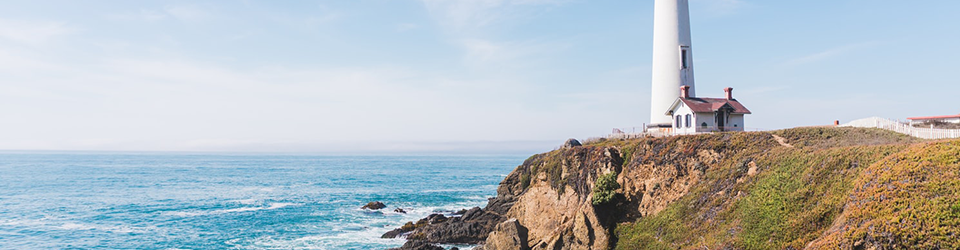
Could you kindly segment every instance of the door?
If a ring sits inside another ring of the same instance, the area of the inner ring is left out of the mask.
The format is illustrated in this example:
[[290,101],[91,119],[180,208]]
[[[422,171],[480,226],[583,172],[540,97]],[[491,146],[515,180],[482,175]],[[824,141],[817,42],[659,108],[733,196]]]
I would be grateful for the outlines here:
[[724,113],[726,112],[722,111],[717,111],[716,114],[717,125],[719,130],[721,131],[725,131],[725,120],[724,118],[726,117]]

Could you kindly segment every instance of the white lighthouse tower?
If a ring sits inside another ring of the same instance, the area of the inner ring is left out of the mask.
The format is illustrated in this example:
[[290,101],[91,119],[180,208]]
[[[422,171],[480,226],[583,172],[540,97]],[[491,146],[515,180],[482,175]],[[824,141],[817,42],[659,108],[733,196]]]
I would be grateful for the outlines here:
[[654,40],[653,45],[651,116],[651,128],[664,127],[670,127],[672,121],[670,116],[664,114],[679,96],[680,85],[690,86],[688,94],[695,97],[693,57],[688,5],[688,0],[655,0]]

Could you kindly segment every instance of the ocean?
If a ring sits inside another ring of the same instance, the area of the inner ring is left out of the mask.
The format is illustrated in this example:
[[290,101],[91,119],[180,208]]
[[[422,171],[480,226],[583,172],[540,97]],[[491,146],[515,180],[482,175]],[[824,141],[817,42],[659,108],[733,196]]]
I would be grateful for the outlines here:
[[[308,155],[218,154],[134,153],[32,153],[0,152],[0,249],[384,249],[403,245],[402,239],[379,239],[380,235],[409,221],[414,221],[433,213],[450,213],[460,209],[486,205],[487,198],[495,196],[497,184],[527,156],[519,155],[469,156],[330,156]],[[367,211],[359,208],[370,201],[381,201],[389,207],[380,211]],[[406,210],[407,214],[392,212],[396,207]]]

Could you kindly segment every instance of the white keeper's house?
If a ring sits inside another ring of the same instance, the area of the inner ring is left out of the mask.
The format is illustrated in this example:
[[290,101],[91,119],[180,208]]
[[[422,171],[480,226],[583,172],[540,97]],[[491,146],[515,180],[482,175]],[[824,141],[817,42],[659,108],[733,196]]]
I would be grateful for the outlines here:
[[692,97],[689,92],[690,86],[683,85],[680,89],[680,97],[676,99],[664,115],[672,117],[673,121],[672,127],[675,134],[691,134],[701,132],[736,131],[744,131],[744,115],[752,113],[732,96],[732,88],[725,88],[726,95],[725,98],[704,98]]

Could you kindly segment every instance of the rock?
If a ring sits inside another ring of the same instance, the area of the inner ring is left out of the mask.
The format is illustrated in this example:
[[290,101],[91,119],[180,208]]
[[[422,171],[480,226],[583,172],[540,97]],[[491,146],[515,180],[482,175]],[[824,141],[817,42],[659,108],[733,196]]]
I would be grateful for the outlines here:
[[373,201],[375,202],[371,202],[363,206],[362,209],[378,210],[386,207],[386,205],[378,201]]
[[425,242],[421,241],[407,241],[404,245],[399,248],[393,248],[388,250],[446,250],[442,247]]
[[495,213],[486,212],[478,207],[463,211],[463,216],[457,217],[447,217],[441,214],[433,214],[414,223],[410,222],[400,228],[391,231],[381,236],[384,238],[395,238],[399,236],[407,235],[408,240],[432,243],[446,244],[450,243],[457,244],[476,244],[482,242],[498,223],[502,222],[505,218]]
[[401,208],[397,208],[393,210],[395,211],[393,212],[399,213],[406,214],[407,212]]
[[405,231],[400,228],[398,228],[387,232],[382,235],[381,238],[388,239],[397,238],[403,234],[404,233],[408,232],[409,231]]
[[563,149],[567,149],[581,146],[583,145],[577,140],[573,138],[570,138],[564,143],[562,147]]
[[451,219],[441,214],[432,214],[427,217],[419,220],[415,223],[412,222],[408,222],[399,228],[389,231],[381,236],[381,238],[396,238],[401,236],[407,233],[426,226],[434,224],[440,224],[445,222]]
[[488,235],[483,249],[488,250],[529,250],[527,235],[528,233],[527,229],[521,225],[517,219],[509,219],[497,225],[495,230]]
[[[606,147],[589,147],[581,146],[558,151],[558,154],[536,155],[508,175],[498,188],[497,203],[498,210],[512,202],[503,215],[507,218],[516,218],[527,231],[526,236],[527,246],[537,250],[554,249],[609,249],[611,245],[611,229],[617,221],[624,219],[616,206],[593,206],[591,198],[597,177],[612,172],[622,172],[623,161],[618,149]],[[556,184],[545,174],[535,177],[531,176],[529,185],[522,185],[521,179],[523,174],[532,172],[532,169],[539,168],[542,172],[545,162],[557,162],[556,170],[566,180]],[[642,185],[644,179],[634,177],[633,185]],[[486,250],[494,249],[492,242],[488,239],[485,246]],[[494,202],[490,202],[485,210],[492,210]],[[656,170],[642,168],[651,171]]]
[[475,207],[473,208],[465,211],[462,215],[461,219],[464,220],[471,220],[483,213],[482,209],[479,208],[479,207]]
[[417,229],[407,238],[421,240],[428,242],[446,244],[475,244],[481,242],[494,227],[496,222],[478,221],[468,221],[452,220],[446,223],[434,224]]
[[389,231],[381,236],[381,238],[396,238],[404,234],[405,233],[412,231],[418,226],[412,222],[408,222],[399,228]]
[[448,218],[441,214],[431,214],[426,218],[428,223],[431,224],[436,224],[441,223],[447,221]]

